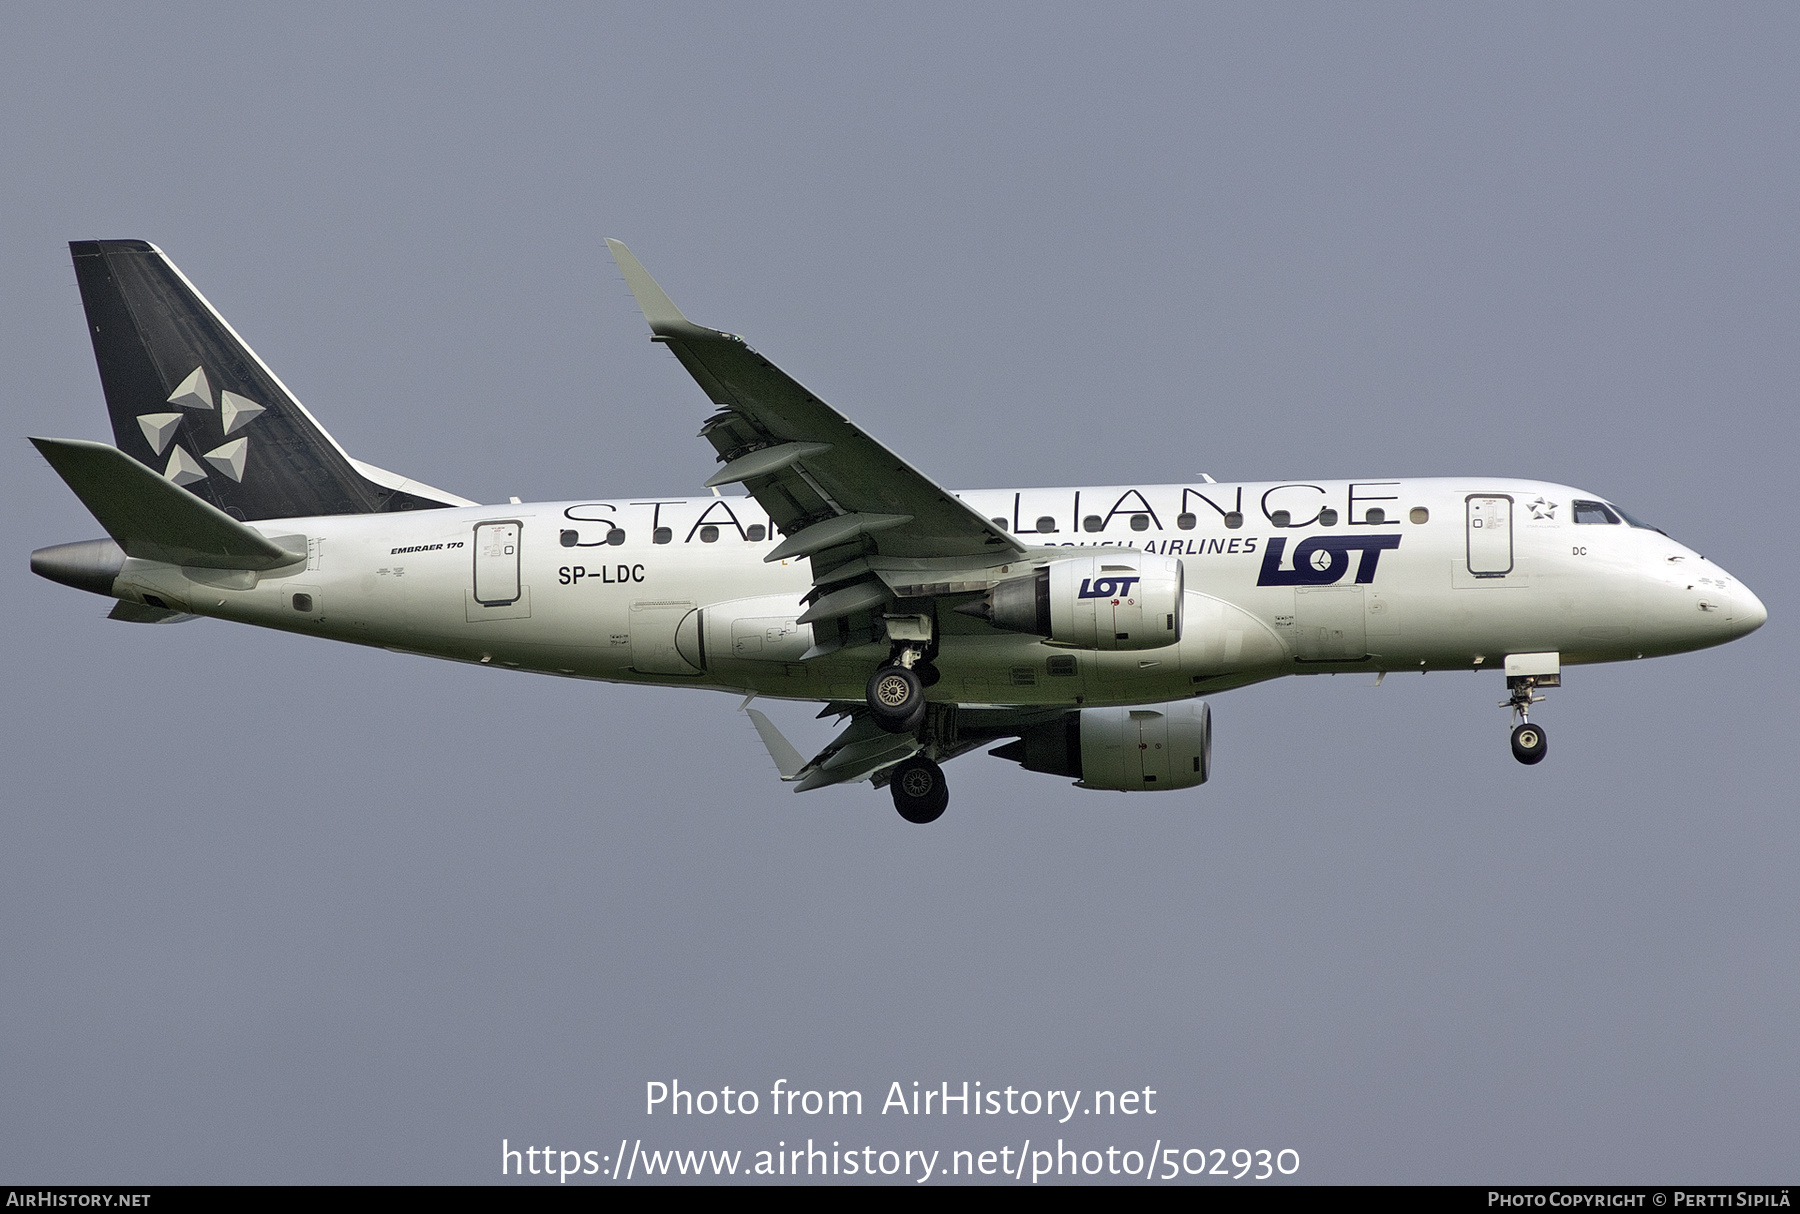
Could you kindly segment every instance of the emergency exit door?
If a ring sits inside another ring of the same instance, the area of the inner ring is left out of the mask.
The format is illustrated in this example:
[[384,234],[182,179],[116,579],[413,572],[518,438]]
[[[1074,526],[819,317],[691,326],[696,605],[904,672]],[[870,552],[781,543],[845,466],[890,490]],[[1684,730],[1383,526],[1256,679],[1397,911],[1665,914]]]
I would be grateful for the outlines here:
[[475,529],[474,544],[474,599],[483,606],[498,606],[516,602],[520,597],[520,556],[522,524],[516,520],[478,524]]
[[1514,565],[1510,497],[1473,495],[1467,499],[1467,567],[1471,574],[1480,577],[1500,577],[1510,573]]

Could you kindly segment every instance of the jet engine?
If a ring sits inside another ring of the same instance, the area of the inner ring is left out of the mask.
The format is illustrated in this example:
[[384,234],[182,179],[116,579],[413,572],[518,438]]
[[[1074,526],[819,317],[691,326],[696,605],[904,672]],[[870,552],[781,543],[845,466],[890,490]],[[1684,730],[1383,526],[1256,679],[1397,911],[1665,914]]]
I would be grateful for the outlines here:
[[1067,713],[1055,720],[1031,727],[1018,739],[988,753],[1020,763],[1027,770],[1076,778],[1078,788],[1124,791],[1153,791],[1186,788],[1204,783],[1210,775],[1211,727],[1209,706],[1203,701],[1190,700],[1152,706],[1085,708]]
[[999,628],[1046,637],[1052,644],[1092,650],[1134,650],[1164,647],[1181,639],[1184,579],[1180,560],[1146,554],[1130,548],[1108,548],[1054,561],[1031,575],[1000,582],[981,598],[957,607],[958,612],[982,618]]

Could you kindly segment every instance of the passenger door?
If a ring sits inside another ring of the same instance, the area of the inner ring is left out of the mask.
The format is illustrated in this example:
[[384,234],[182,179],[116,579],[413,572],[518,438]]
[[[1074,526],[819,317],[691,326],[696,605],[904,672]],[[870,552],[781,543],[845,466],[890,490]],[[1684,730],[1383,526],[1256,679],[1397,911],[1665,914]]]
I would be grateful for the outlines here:
[[480,523],[475,527],[474,548],[473,598],[483,607],[501,606],[517,602],[521,596],[520,563],[522,524],[517,520]]
[[1514,566],[1511,515],[1511,497],[1498,495],[1472,495],[1467,498],[1467,566],[1469,573],[1477,577],[1501,577],[1511,572]]

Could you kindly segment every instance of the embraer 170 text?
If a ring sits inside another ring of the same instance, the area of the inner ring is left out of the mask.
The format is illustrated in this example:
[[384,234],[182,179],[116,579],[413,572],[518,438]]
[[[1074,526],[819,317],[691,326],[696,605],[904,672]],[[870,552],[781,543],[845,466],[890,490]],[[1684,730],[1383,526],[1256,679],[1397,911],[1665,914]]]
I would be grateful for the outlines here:
[[657,341],[670,349],[715,406],[700,431],[718,453],[709,496],[481,505],[350,458],[157,247],[135,240],[70,245],[116,442],[32,440],[111,537],[36,550],[31,568],[48,579],[117,599],[111,619],[163,623],[207,616],[450,659],[609,682],[677,685],[821,703],[846,727],[808,760],[757,710],[748,711],[782,778],[803,791],[860,780],[887,787],[907,821],[934,821],[948,803],[942,763],[976,748],[1091,789],[1161,792],[1202,784],[1210,773],[1210,710],[1202,697],[1287,674],[1491,669],[1504,673],[1515,758],[1530,765],[1546,755],[1545,731],[1528,714],[1566,667],[1703,649],[1748,634],[1766,620],[1763,603],[1726,571],[1593,493],[1557,484],[1491,477],[948,491],[869,436],[736,336],[690,323],[622,243],[608,244]]

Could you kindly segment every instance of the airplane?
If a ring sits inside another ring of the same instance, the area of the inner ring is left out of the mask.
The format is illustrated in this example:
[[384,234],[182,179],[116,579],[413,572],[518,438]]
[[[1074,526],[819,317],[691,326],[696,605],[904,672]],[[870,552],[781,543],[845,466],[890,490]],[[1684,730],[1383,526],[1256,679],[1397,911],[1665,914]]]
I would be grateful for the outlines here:
[[[1211,776],[1211,695],[1290,674],[1496,671],[1505,679],[1512,755],[1528,766],[1546,757],[1547,733],[1529,714],[1568,665],[1635,660],[1721,645],[1763,625],[1764,604],[1725,570],[1595,492],[1536,480],[1484,476],[1039,488],[950,492],[780,370],[740,336],[691,323],[620,241],[607,244],[652,333],[692,376],[714,408],[699,428],[717,455],[703,494],[484,505],[351,458],[161,251],[145,241],[73,241],[70,245],[116,445],[68,439],[31,439],[109,537],[36,549],[35,574],[116,600],[109,619],[156,624],[210,617],[456,661],[605,682],[685,686],[737,694],[782,779],[801,791],[857,782],[887,788],[905,821],[936,821],[949,802],[942,764],[976,749],[1088,789],[1137,792],[1191,789]],[[803,757],[752,700],[817,701],[844,727],[817,755]]]

